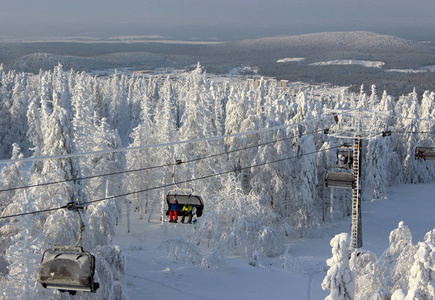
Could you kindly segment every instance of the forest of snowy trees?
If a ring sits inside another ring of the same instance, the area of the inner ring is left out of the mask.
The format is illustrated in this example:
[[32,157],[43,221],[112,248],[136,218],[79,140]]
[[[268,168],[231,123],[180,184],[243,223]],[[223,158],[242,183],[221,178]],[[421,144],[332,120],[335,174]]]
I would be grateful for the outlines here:
[[[111,243],[114,229],[121,214],[121,204],[130,203],[144,213],[164,216],[164,196],[173,181],[173,169],[176,159],[181,159],[176,178],[201,194],[205,202],[205,209],[195,236],[185,241],[171,242],[165,246],[170,251],[176,247],[189,247],[186,260],[200,260],[208,267],[219,265],[228,253],[245,255],[254,260],[259,255],[274,257],[285,255],[282,243],[286,237],[302,238],[332,218],[328,215],[331,203],[345,215],[350,213],[350,191],[336,190],[330,199],[330,191],[325,189],[324,178],[327,168],[336,163],[336,148],[345,141],[324,133],[333,123],[333,118],[325,118],[326,109],[360,110],[390,114],[383,129],[373,119],[365,122],[372,124],[370,138],[363,141],[362,199],[381,198],[390,184],[426,182],[435,178],[435,166],[414,157],[415,146],[434,146],[432,135],[435,117],[435,93],[428,91],[420,96],[413,92],[395,99],[385,91],[380,96],[373,85],[370,95],[349,93],[345,88],[328,90],[318,93],[315,87],[308,87],[294,94],[263,78],[258,86],[242,81],[229,81],[206,75],[199,64],[194,71],[170,77],[152,76],[148,78],[115,74],[107,78],[63,70],[61,66],[31,76],[13,71],[5,72],[0,68],[0,156],[4,159],[1,174],[0,208],[3,217],[29,212],[56,209],[52,211],[0,220],[0,288],[5,296],[50,297],[54,292],[45,290],[35,282],[35,274],[43,251],[53,245],[72,245],[77,238],[78,232],[74,212],[58,209],[70,202],[89,203],[84,219],[86,230],[82,246],[96,255],[96,281],[105,283],[97,292],[101,299],[125,299],[125,260],[119,248]],[[202,258],[195,248],[205,239],[213,246],[208,256]],[[382,137],[383,130],[391,130],[391,136]],[[241,177],[248,178],[248,184],[241,184]],[[76,297],[86,299],[87,295],[80,292]],[[21,158],[39,158],[27,161]]]

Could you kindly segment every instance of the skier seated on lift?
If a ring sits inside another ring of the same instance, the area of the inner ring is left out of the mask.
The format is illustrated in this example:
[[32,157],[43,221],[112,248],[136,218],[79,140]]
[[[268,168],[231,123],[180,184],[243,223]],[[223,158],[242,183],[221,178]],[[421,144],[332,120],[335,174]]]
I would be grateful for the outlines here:
[[177,223],[178,221],[178,212],[180,209],[180,205],[178,203],[177,199],[174,199],[174,203],[171,205],[169,213],[169,222],[173,223]]
[[348,163],[348,157],[344,155],[342,157],[342,163],[343,165],[347,165]]
[[345,166],[345,165],[347,161],[346,157],[344,156],[346,155],[339,154],[338,157],[338,164],[341,166]]
[[192,205],[188,204],[185,204],[182,209],[181,211],[182,213],[181,223],[184,223],[185,217],[187,213],[188,216],[188,223],[191,224],[192,222],[192,212],[193,208]]
[[425,160],[424,152],[417,149],[416,150],[415,156],[424,160]]

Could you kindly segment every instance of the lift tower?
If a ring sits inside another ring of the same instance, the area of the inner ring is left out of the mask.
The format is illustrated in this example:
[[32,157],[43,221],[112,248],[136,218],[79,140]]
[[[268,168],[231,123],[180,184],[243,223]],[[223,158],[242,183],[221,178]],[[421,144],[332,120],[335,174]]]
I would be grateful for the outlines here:
[[362,247],[362,228],[361,205],[360,177],[361,175],[360,169],[361,155],[361,149],[360,151],[361,140],[358,138],[354,138],[353,143],[353,164],[352,166],[353,170],[354,182],[354,186],[352,189],[352,203],[351,226],[351,249],[357,249]]
[[[374,130],[373,126],[380,126],[390,115],[383,112],[368,112],[361,109],[355,109],[353,110],[329,110],[326,112],[332,114],[335,124],[327,131],[329,135],[343,139],[353,139],[352,150],[352,162],[351,167],[353,174],[341,173],[326,173],[325,182],[327,187],[352,188],[352,193],[351,231],[350,234],[351,240],[350,249],[353,250],[363,247],[362,230],[361,201],[361,163],[362,159],[361,150],[361,141],[364,139],[369,139],[373,137]],[[382,128],[376,128],[378,131],[382,132]]]

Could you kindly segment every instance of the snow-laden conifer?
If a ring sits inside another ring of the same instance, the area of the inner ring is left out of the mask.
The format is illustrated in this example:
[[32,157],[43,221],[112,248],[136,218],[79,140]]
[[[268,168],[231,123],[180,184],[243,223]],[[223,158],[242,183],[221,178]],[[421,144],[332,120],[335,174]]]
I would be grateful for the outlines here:
[[380,261],[385,271],[386,277],[386,286],[392,292],[399,289],[407,290],[411,267],[414,261],[414,256],[416,252],[416,248],[412,243],[412,233],[402,220],[398,225],[398,228],[392,231],[389,236],[389,246],[380,259]]
[[[36,283],[36,275],[44,245],[45,239],[38,224],[37,218],[33,215],[26,215],[21,217],[2,221],[0,245],[1,245],[2,258],[0,261],[0,273],[6,279],[0,282],[0,289],[5,299],[16,297],[22,299],[36,299],[40,298],[41,287]],[[36,203],[34,198],[31,193],[21,189],[9,194],[11,198],[9,204],[4,210],[2,215],[11,215],[30,212],[36,210]],[[17,162],[2,169],[2,175],[3,179],[8,179],[9,184],[12,183],[16,186],[22,186],[26,184],[22,174],[23,162]],[[14,143],[13,158],[22,158],[18,145]]]
[[389,299],[391,295],[391,292],[385,288],[385,273],[375,254],[369,251],[360,249],[353,252],[349,261],[349,265],[355,278],[355,290],[356,292],[355,299]]
[[342,233],[337,235],[331,240],[330,244],[332,248],[332,257],[326,261],[329,268],[327,274],[322,283],[322,287],[324,290],[329,289],[330,293],[324,300],[354,300],[355,288],[354,275],[349,266],[349,253],[348,251],[350,243],[349,237],[347,233]]
[[415,260],[410,272],[408,287],[408,292],[404,300],[423,299],[435,299],[435,246],[433,237],[435,233],[429,233],[425,235],[425,242],[419,242],[417,246],[417,251],[414,257]]
[[[41,287],[36,280],[36,275],[44,248],[45,240],[41,231],[36,222],[34,215],[28,215],[20,217],[14,225],[17,231],[17,233],[11,237],[11,244],[6,250],[4,256],[8,263],[8,272],[7,281],[5,282],[6,286],[2,287],[5,299],[15,298],[24,299],[40,299],[44,293]],[[14,197],[14,205],[16,209],[6,209],[6,214],[17,213],[23,213],[36,210],[35,202],[32,196],[28,194],[25,190],[20,190]]]

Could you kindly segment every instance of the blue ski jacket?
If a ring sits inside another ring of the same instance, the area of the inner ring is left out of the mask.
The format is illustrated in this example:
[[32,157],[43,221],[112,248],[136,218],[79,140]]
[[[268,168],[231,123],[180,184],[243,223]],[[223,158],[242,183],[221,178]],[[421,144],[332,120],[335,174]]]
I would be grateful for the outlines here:
[[179,211],[180,209],[180,205],[177,203],[173,203],[170,208],[170,210],[175,211]]

